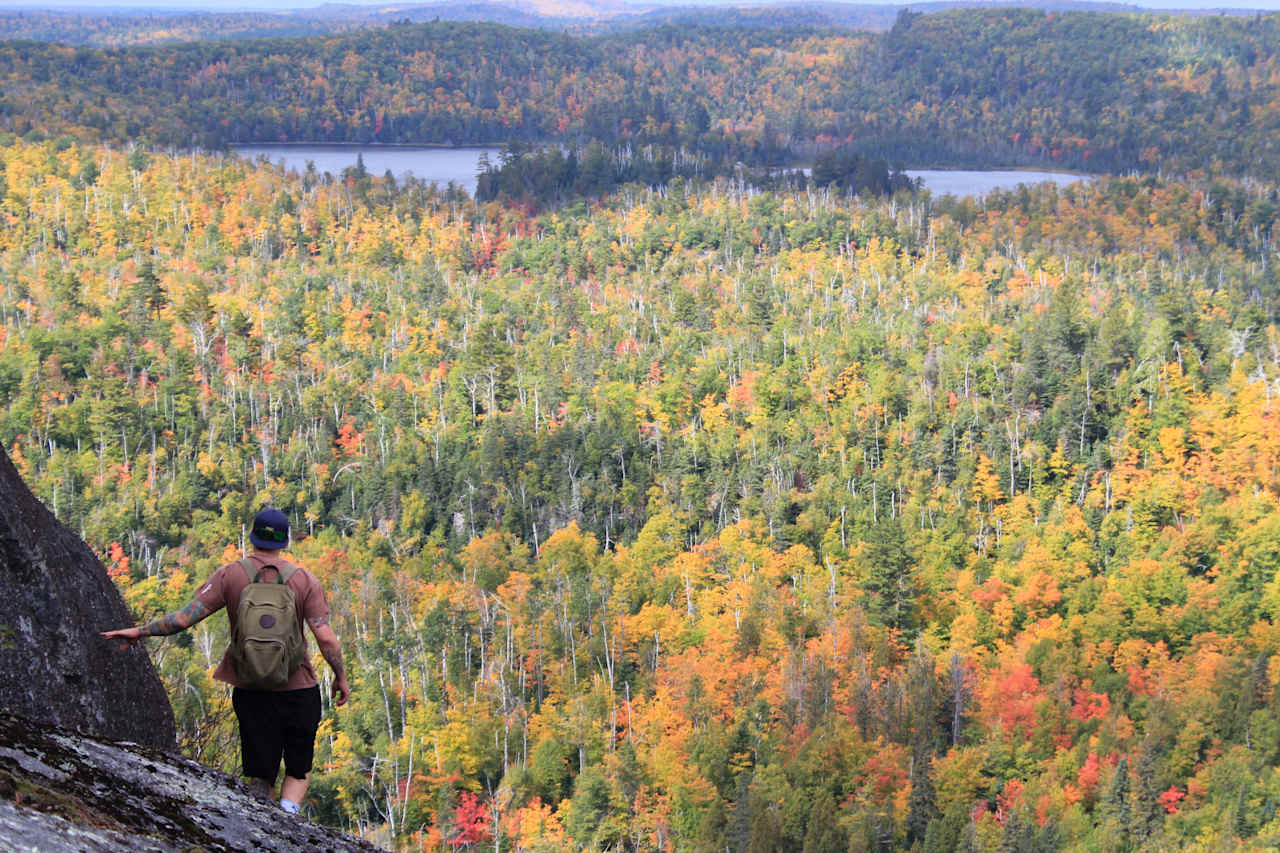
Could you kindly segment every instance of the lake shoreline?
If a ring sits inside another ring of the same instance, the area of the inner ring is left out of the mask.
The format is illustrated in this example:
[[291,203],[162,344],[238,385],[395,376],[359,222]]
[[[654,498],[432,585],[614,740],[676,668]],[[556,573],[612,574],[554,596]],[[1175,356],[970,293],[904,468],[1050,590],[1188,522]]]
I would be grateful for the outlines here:
[[956,169],[905,169],[903,173],[913,180],[920,182],[921,188],[930,192],[933,196],[982,197],[994,191],[1011,191],[1020,186],[1032,186],[1049,183],[1062,187],[1080,183],[1088,183],[1098,179],[1095,175],[1057,170],[1011,169],[972,170]]
[[330,150],[363,149],[395,150],[393,149],[420,150],[425,149],[451,151],[477,149],[503,149],[507,143],[503,142],[489,144],[483,143],[450,144],[442,143],[370,143],[348,142],[227,142],[226,148],[233,151],[243,148],[304,148]]
[[372,175],[392,174],[398,180],[411,178],[443,188],[452,184],[461,187],[472,197],[475,193],[484,157],[495,163],[502,151],[499,147],[471,146],[334,143],[310,144],[297,142],[248,144],[229,147],[230,153],[247,162],[265,162],[302,175],[310,171],[320,174],[338,175],[362,161],[366,172]]
[[[321,143],[286,142],[231,145],[229,151],[247,162],[265,162],[302,174],[314,169],[316,173],[337,175],[354,166],[359,158],[369,174],[380,175],[389,172],[398,179],[412,178],[441,187],[455,184],[474,197],[483,158],[494,164],[500,161],[503,148],[484,146],[419,145],[372,143]],[[1021,184],[1055,183],[1061,186],[1095,180],[1097,176],[1065,170],[1044,170],[1024,166],[1003,169],[909,168],[903,172],[936,196],[979,197],[998,189],[1010,190]]]
[[902,171],[957,172],[973,173],[978,172],[1015,172],[1048,173],[1093,178],[1102,177],[1105,173],[1095,173],[1066,168],[1027,166],[995,166],[980,168],[974,168],[939,166],[910,165],[903,167]]

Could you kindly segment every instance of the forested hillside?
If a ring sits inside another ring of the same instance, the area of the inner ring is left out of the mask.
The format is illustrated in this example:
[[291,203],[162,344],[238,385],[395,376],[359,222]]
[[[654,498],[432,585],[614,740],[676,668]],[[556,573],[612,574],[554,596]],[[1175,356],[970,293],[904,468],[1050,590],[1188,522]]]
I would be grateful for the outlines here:
[[[819,27],[829,29],[888,30],[902,9],[901,5],[840,2],[800,2],[777,6],[646,6],[606,2],[542,2],[517,5],[496,0],[437,0],[433,2],[383,5],[379,6],[331,3],[310,8],[278,9],[270,12],[146,11],[124,7],[109,8],[97,13],[87,9],[0,9],[0,38],[107,47],[168,44],[196,41],[330,34],[399,24],[441,21],[476,21],[586,33],[622,32],[659,26],[753,28]],[[1058,12],[1073,11],[1138,13],[1141,9],[1133,4],[1068,0],[1021,0],[1016,7]],[[939,0],[912,4],[913,11],[926,13],[985,5],[967,0]],[[1249,14],[1242,9],[1226,9],[1213,14]]]
[[[879,201],[813,191],[758,194],[735,185],[676,182],[660,193],[635,188],[533,217],[497,204],[478,207],[415,185],[289,176],[229,159],[11,140],[1,148],[0,439],[48,506],[99,548],[140,619],[184,604],[207,573],[243,545],[245,519],[263,502],[284,507],[300,529],[292,554],[324,579],[349,656],[356,696],[324,721],[312,806],[317,817],[408,849],[862,850],[1267,849],[1280,842],[1279,646],[1280,339],[1276,336],[1276,189],[1269,184],[1116,179],[953,202],[904,195]],[[221,617],[154,647],[190,754],[234,769],[234,730],[226,698],[207,676],[225,642]]]
[[335,34],[412,22],[449,21],[486,21],[511,26],[564,28],[573,21],[569,17],[543,17],[536,12],[500,2],[449,2],[380,6],[331,3],[304,8],[263,11],[179,11],[161,8],[148,12],[139,8],[113,7],[96,13],[85,6],[77,9],[0,9],[0,39],[9,40],[52,42],[64,45],[106,47],[149,46],[206,40],[229,40]]
[[814,28],[780,29],[662,26],[619,35],[584,37],[476,23],[413,24],[313,38],[206,41],[172,46],[108,50],[17,41],[0,43],[0,67],[6,76],[0,128],[21,135],[217,148],[231,142],[268,141],[446,143],[521,141],[581,145],[591,142],[707,158],[718,164],[789,165],[843,143],[866,155],[909,164],[1048,164],[1096,172],[1200,172],[1268,178],[1279,171],[1278,131],[1280,17],[1176,17],[1003,9],[920,15],[904,12],[886,33],[840,32]]

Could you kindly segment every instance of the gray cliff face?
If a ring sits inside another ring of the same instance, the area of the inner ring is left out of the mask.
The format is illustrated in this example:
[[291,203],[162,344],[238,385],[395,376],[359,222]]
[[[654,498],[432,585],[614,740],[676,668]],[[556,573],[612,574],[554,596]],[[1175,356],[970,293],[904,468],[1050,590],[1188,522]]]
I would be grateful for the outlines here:
[[266,853],[367,853],[380,848],[301,818],[287,815],[275,804],[257,800],[241,781],[184,758],[132,744],[103,741],[0,713],[0,850],[39,851],[43,853],[118,853],[122,851],[174,852],[259,851]]
[[76,534],[62,525],[29,490],[0,447],[0,710],[102,737],[168,748],[175,744],[174,717],[163,686],[141,644],[125,652],[101,639],[97,632],[133,624],[126,605],[95,554]]

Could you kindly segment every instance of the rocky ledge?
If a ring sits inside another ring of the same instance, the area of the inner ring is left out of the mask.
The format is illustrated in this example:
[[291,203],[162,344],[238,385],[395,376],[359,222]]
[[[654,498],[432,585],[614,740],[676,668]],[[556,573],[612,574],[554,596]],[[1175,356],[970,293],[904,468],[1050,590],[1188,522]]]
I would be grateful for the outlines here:
[[0,849],[61,853],[117,853],[121,851],[206,851],[269,851],[273,853],[315,853],[319,851],[377,851],[379,847],[282,812],[276,805],[256,799],[243,782],[218,771],[164,751],[126,742],[101,740],[0,712]]

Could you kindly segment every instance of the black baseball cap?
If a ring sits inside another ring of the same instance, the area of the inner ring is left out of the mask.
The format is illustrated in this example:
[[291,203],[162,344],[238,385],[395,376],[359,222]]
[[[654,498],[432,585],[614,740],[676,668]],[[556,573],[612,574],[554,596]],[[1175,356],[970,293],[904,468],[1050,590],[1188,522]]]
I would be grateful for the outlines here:
[[255,516],[250,537],[252,544],[260,549],[275,550],[283,549],[288,545],[290,524],[287,517],[282,511],[272,508],[264,508]]

